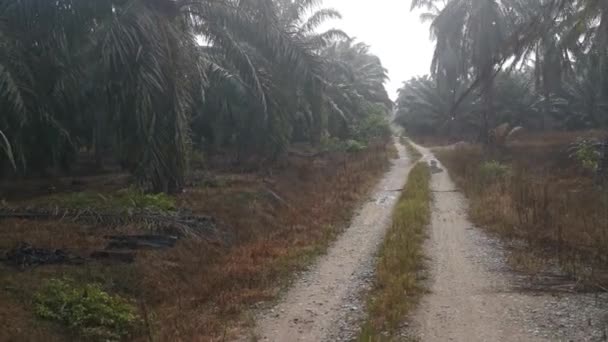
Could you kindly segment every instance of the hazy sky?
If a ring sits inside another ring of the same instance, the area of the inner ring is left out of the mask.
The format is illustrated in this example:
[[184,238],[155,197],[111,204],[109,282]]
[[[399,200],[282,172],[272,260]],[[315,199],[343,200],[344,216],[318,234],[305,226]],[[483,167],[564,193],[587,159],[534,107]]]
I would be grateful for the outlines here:
[[343,16],[342,20],[330,22],[328,26],[341,29],[351,36],[370,45],[372,52],[380,57],[384,65],[389,71],[391,79],[387,85],[387,89],[391,98],[395,99],[397,90],[403,82],[414,76],[423,75],[429,73],[434,44],[429,39],[429,31],[428,24],[420,22],[418,12],[410,12],[410,0],[324,0],[322,7],[337,9]]

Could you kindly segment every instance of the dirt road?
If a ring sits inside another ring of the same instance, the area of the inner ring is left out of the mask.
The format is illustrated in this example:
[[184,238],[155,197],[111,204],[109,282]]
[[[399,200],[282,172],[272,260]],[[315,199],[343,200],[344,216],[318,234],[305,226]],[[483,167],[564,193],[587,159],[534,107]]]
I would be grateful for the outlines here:
[[[515,287],[515,278],[505,265],[505,257],[500,244],[472,225],[467,218],[467,201],[456,189],[447,172],[433,174],[431,185],[434,195],[431,227],[425,248],[428,256],[431,276],[429,282],[430,293],[424,297],[417,311],[412,314],[410,326],[401,336],[413,336],[415,340],[432,342],[451,341],[465,342],[488,341],[605,341],[608,327],[608,297],[604,295],[579,295],[563,293],[523,292]],[[363,206],[353,220],[352,224],[310,271],[303,275],[276,306],[258,317],[254,333],[246,339],[258,341],[294,342],[351,341],[356,338],[361,321],[365,317],[364,300],[361,295],[370,284],[374,267],[374,254],[382,241],[390,223],[392,210],[402,189],[412,165],[402,145],[397,142],[399,158],[375,189],[369,202]],[[427,163],[435,159],[429,150],[419,147]]]
[[357,315],[361,315],[364,310],[358,300],[358,292],[366,286],[366,280],[373,274],[374,262],[374,254],[382,241],[390,223],[392,211],[400,193],[394,190],[402,188],[411,168],[411,164],[403,146],[396,140],[399,158],[395,160],[391,169],[378,184],[372,194],[369,202],[365,203],[352,221],[351,225],[309,272],[295,283],[278,305],[258,319],[254,339],[262,341],[290,342],[295,341],[328,341],[351,340],[358,330],[358,326],[349,323]]
[[[433,174],[431,187],[434,193],[434,199],[429,237],[426,244],[426,253],[430,258],[430,293],[424,297],[417,311],[413,316],[414,335],[422,341],[460,341],[464,342],[487,341],[604,341],[608,318],[608,307],[605,296],[537,293],[516,291],[514,286],[515,278],[505,267],[504,254],[499,244],[474,226],[467,218],[467,201],[456,189],[447,172]],[[420,148],[426,160],[435,159],[427,149]]]

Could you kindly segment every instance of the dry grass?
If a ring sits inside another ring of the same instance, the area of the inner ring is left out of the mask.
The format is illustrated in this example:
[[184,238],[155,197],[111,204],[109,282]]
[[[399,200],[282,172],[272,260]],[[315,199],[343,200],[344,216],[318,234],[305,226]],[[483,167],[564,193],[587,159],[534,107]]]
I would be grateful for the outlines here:
[[[135,263],[130,265],[88,263],[84,266],[45,266],[22,272],[0,265],[0,303],[1,329],[9,340],[40,340],[39,336],[49,336],[46,340],[65,340],[64,331],[57,327],[39,323],[32,315],[31,297],[45,278],[68,276],[82,282],[100,282],[105,290],[135,299],[141,308],[140,314],[148,321],[148,329],[140,339],[183,341],[220,341],[239,334],[241,326],[247,323],[247,312],[253,305],[274,299],[287,283],[294,271],[305,269],[314,257],[322,252],[347,223],[354,209],[365,197],[378,178],[387,168],[392,149],[379,145],[355,154],[336,154],[313,158],[292,159],[287,165],[268,174],[217,174],[213,185],[194,187],[176,199],[178,207],[187,207],[195,213],[213,216],[230,238],[230,244],[217,244],[193,240],[181,241],[176,248],[166,251],[146,251],[139,254]],[[19,220],[0,221],[0,249],[5,250],[23,241],[45,248],[66,248],[76,254],[84,255],[103,246],[103,236],[118,231],[61,222],[39,222]],[[141,231],[139,226],[119,228],[119,233],[136,233]]]
[[359,341],[366,342],[392,340],[406,316],[424,290],[421,280],[425,277],[422,246],[425,236],[425,229],[429,222],[431,194],[429,185],[430,177],[430,172],[427,165],[423,163],[418,163],[411,172],[407,184],[395,209],[392,225],[380,250],[377,267],[375,285],[370,294],[370,299],[368,305],[369,317],[360,334]]
[[522,146],[531,147],[535,146],[544,147],[549,147],[562,146],[571,143],[580,137],[585,138],[601,138],[606,136],[606,132],[601,130],[587,130],[585,131],[553,131],[540,133],[527,132],[517,138],[517,140],[511,143],[512,146]]
[[[480,149],[475,147],[439,152],[438,157],[446,165],[455,181],[465,192],[471,201],[470,210],[471,219],[480,226],[506,239],[512,248],[509,260],[515,268],[535,276],[549,272],[555,264],[563,274],[590,286],[605,286],[608,281],[606,266],[608,262],[608,193],[594,185],[590,176],[573,161],[568,158],[567,146],[576,137],[568,135],[551,134],[531,137],[507,148],[502,154],[488,158]],[[508,171],[503,176],[487,177],[488,160],[498,160]]]

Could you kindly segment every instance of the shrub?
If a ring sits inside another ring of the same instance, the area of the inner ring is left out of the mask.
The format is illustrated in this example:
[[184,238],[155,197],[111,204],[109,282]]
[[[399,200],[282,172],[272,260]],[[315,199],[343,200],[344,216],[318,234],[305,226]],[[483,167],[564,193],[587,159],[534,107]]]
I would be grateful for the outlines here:
[[601,153],[599,148],[600,144],[599,142],[591,139],[583,139],[579,138],[570,148],[570,157],[576,160],[586,170],[592,172],[596,172],[599,167],[601,157]]
[[122,205],[127,208],[152,210],[169,211],[175,210],[176,207],[174,198],[164,193],[152,194],[147,194],[140,190],[132,187],[119,191],[116,197],[117,203]]
[[493,183],[505,179],[509,175],[510,171],[510,167],[501,163],[497,161],[488,161],[490,162],[485,162],[481,164],[479,169],[480,175],[480,180],[484,183]]
[[51,279],[35,297],[35,312],[41,318],[57,322],[66,326],[77,335],[95,340],[116,341],[128,336],[136,327],[140,323],[135,308],[125,300],[118,296],[113,296],[102,290],[100,286],[96,284],[76,285],[70,280]]
[[347,152],[359,152],[364,150],[368,147],[366,145],[356,140],[346,140],[344,147]]
[[350,139],[348,140],[341,140],[337,138],[333,137],[331,138],[327,138],[322,141],[322,149],[325,151],[329,151],[354,152],[358,152],[366,149],[368,147],[364,143],[357,140]]
[[371,114],[366,118],[359,123],[355,129],[354,135],[358,141],[359,140],[368,142],[372,140],[377,139],[385,140],[389,138],[392,134],[389,123],[387,119],[386,115],[378,114]]

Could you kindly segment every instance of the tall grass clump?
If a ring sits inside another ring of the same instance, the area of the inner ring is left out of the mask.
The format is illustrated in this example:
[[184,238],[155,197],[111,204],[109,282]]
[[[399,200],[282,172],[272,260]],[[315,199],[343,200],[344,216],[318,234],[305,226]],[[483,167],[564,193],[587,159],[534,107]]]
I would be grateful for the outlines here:
[[422,246],[426,236],[425,229],[429,223],[431,194],[429,185],[430,173],[428,166],[423,163],[418,163],[411,172],[407,184],[395,209],[393,216],[393,223],[380,250],[376,271],[375,285],[371,292],[368,307],[368,320],[364,325],[359,337],[359,341],[372,341],[389,340],[398,330],[401,324],[424,290],[421,281],[424,277],[423,253]]

